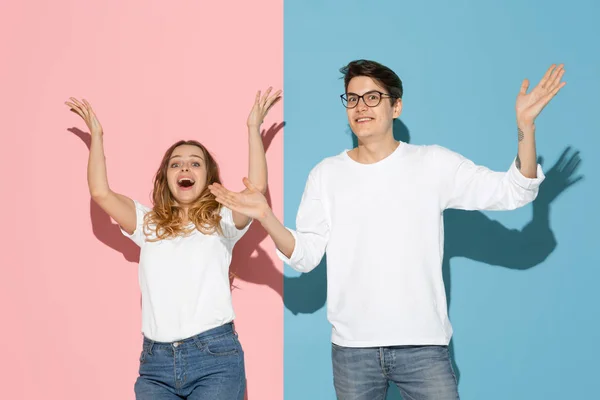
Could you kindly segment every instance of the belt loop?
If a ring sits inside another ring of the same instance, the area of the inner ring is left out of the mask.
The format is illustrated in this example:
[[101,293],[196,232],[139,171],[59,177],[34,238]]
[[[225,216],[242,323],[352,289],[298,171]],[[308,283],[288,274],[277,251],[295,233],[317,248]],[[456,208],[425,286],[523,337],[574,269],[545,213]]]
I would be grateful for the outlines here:
[[233,321],[231,322],[233,334],[234,334],[237,338],[238,334],[235,327],[235,323]]
[[145,344],[146,352],[150,355],[152,355],[152,350],[154,343],[154,341],[145,337]]
[[198,335],[194,336],[193,335],[192,339],[194,343],[199,350],[202,350],[203,345],[202,344],[198,337]]

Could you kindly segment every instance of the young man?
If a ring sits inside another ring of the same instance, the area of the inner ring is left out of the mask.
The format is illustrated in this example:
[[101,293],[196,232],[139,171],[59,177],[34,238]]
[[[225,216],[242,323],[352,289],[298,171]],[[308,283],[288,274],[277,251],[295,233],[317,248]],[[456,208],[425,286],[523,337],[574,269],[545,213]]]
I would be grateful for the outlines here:
[[246,179],[247,190],[243,193],[232,193],[216,183],[210,188],[218,201],[230,208],[259,220],[277,245],[279,257],[299,272],[307,272],[317,267],[326,250],[328,285],[328,318],[332,325],[332,350],[334,381],[337,397],[344,400],[383,399],[389,382],[397,384],[404,398],[424,400],[458,399],[457,386],[448,351],[452,330],[448,317],[441,266],[443,257],[443,210],[450,208],[473,210],[508,210],[523,206],[534,200],[544,176],[536,160],[534,119],[562,86],[563,66],[551,66],[539,84],[528,94],[528,80],[523,82],[516,104],[518,143],[518,155],[507,172],[494,172],[440,146],[420,146],[394,141],[392,123],[402,112],[402,82],[392,70],[374,61],[358,60],[341,69],[345,79],[345,92],[342,96],[351,129],[358,138],[358,147],[322,161],[310,173],[297,216],[296,231],[284,227],[273,214],[261,193]]

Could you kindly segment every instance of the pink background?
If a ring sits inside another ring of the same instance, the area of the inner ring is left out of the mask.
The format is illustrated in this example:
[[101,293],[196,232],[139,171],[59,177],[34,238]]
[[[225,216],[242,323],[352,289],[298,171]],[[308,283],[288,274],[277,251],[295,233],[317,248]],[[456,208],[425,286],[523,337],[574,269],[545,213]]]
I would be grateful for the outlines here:
[[[164,150],[176,140],[191,138],[201,141],[213,152],[221,167],[224,184],[238,191],[247,170],[247,136],[245,121],[257,89],[283,86],[283,4],[281,0],[262,0],[250,2],[150,1],[4,1],[0,5],[0,49],[3,58],[0,77],[1,186],[0,207],[4,212],[0,258],[0,300],[2,359],[0,365],[1,399],[132,399],[141,348],[140,317],[140,296],[137,278],[137,248],[121,235],[106,215],[90,202],[86,180],[85,124],[62,103],[71,96],[90,100],[104,128],[109,180],[113,189],[149,205],[152,179]],[[235,250],[233,270],[238,276],[234,297],[238,331],[246,354],[249,399],[280,399],[283,395],[283,323],[281,263],[274,259],[274,247],[256,223]],[[275,213],[282,214],[282,129],[270,132],[268,153],[270,193]],[[280,103],[270,114],[264,126],[282,122],[284,107]]]

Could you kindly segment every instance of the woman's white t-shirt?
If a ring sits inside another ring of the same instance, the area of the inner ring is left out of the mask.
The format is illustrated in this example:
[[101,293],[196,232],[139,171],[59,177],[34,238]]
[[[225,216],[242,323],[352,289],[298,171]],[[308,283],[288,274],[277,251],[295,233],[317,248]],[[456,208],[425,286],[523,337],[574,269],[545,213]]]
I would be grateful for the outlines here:
[[230,209],[222,206],[220,212],[223,235],[216,233],[206,235],[195,229],[188,235],[165,240],[147,241],[154,236],[154,228],[150,226],[150,236],[146,237],[143,226],[144,215],[151,210],[134,200],[136,211],[136,229],[131,235],[122,230],[123,234],[141,247],[139,267],[139,282],[142,295],[142,333],[149,339],[161,342],[171,342],[187,338],[232,321],[235,317],[232,305],[229,276],[229,269],[234,245],[247,231],[250,224],[240,230],[235,227]]

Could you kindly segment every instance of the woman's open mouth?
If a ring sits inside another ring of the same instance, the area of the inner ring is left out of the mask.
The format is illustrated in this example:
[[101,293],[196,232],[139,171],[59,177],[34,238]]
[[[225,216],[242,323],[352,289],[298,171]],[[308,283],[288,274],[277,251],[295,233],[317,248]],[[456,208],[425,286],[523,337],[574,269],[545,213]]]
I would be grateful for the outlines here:
[[193,179],[189,178],[182,178],[177,181],[178,186],[183,189],[190,189],[195,183],[195,181]]

